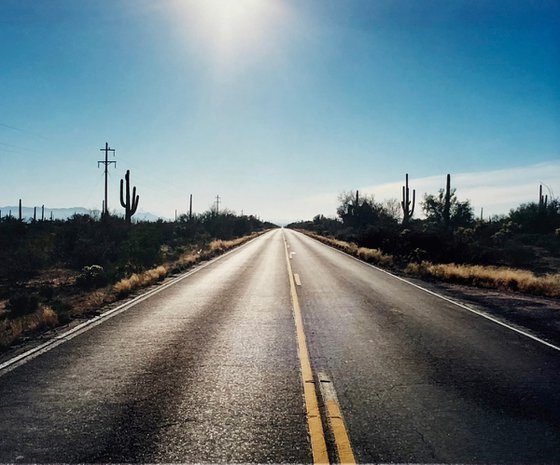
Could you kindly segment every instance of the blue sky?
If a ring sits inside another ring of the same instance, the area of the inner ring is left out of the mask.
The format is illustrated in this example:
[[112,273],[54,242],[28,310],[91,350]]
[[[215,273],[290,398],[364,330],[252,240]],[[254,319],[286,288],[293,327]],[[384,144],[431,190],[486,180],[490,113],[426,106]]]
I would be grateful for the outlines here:
[[109,209],[118,209],[118,182],[128,168],[140,195],[140,209],[168,217],[187,208],[189,194],[193,193],[195,210],[206,210],[219,193],[224,207],[280,222],[309,218],[318,213],[334,216],[339,192],[356,188],[375,194],[378,200],[401,195],[399,187],[407,171],[420,192],[436,192],[449,172],[457,180],[458,196],[489,213],[504,213],[521,202],[534,200],[541,181],[560,196],[560,5],[557,1],[241,0],[0,0],[0,205],[14,205],[21,196],[25,205],[100,208],[103,192],[103,174],[97,163],[106,140],[116,151],[117,169],[111,168]]

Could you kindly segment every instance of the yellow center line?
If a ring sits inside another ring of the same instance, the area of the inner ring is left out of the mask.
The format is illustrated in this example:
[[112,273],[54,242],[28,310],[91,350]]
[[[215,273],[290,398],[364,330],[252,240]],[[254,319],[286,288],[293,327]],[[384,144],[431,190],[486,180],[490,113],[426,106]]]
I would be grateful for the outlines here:
[[325,404],[328,421],[330,427],[334,438],[340,464],[355,464],[356,462],[351,445],[350,440],[332,381],[324,373],[319,373],[319,379],[323,400]]
[[300,361],[305,402],[308,425],[313,458],[313,463],[318,464],[328,464],[329,460],[319,407],[317,394],[307,347],[302,317],[293,274],[288,253],[288,244],[284,238],[287,265],[289,278],[293,311],[295,323],[299,357]]

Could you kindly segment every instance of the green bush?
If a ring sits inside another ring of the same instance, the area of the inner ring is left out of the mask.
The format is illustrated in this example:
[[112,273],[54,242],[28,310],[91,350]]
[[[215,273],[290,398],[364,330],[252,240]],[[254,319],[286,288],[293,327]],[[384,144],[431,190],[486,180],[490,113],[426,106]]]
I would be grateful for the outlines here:
[[103,267],[99,265],[90,265],[82,268],[81,274],[77,277],[76,282],[77,286],[83,289],[92,289],[103,286],[107,283],[105,272]]

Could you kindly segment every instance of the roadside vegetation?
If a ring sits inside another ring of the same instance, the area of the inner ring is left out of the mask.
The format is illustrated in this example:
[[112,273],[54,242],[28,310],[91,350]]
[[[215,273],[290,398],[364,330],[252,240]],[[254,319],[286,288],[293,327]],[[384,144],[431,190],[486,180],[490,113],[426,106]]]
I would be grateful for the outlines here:
[[330,218],[318,215],[311,220],[292,223],[288,227],[300,230],[320,240],[368,262],[421,278],[555,297],[560,297],[560,201],[542,195],[542,187],[537,202],[522,204],[505,215],[488,218],[476,217],[468,200],[459,201],[448,176],[446,188],[435,194],[427,194],[418,202],[423,214],[421,218],[414,217],[415,193],[409,189],[407,180],[403,190],[402,202],[394,199],[380,203],[371,196],[346,191],[340,195],[336,218]]
[[0,336],[0,351],[20,340],[40,331],[67,323],[74,319],[97,313],[102,306],[123,298],[138,289],[156,283],[171,274],[179,273],[200,262],[216,256],[251,239],[274,225],[262,222],[253,216],[239,216],[226,211],[217,214],[212,210],[199,215],[181,216],[175,221],[142,222],[132,223],[125,218],[106,216],[101,219],[87,215],[76,215],[65,221],[24,221],[11,217],[0,219]]

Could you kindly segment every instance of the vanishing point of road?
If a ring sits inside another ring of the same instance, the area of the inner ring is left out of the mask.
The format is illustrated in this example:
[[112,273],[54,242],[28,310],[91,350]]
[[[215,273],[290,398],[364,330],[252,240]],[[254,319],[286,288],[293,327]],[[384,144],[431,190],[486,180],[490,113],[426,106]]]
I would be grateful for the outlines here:
[[267,233],[241,247],[182,276],[67,335],[63,335],[27,357],[3,364],[0,369],[0,462],[213,462],[322,463],[326,462],[503,463],[560,463],[560,351],[490,320],[293,231],[279,229]]

